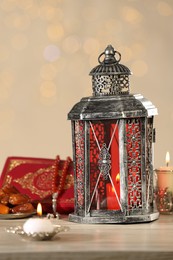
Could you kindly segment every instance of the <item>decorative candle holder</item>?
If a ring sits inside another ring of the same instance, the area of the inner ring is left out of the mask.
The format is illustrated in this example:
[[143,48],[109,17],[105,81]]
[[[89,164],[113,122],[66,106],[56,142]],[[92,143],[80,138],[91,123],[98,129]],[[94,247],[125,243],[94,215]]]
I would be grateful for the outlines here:
[[170,167],[164,168],[156,169],[157,179],[157,184],[156,199],[157,207],[160,213],[165,214],[173,214],[173,169]]

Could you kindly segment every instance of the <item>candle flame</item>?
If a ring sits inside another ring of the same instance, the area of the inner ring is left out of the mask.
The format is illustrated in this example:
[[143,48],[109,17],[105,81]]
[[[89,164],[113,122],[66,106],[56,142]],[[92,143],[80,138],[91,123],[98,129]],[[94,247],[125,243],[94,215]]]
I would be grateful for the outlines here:
[[170,161],[170,155],[168,151],[166,154],[166,166],[168,166]]
[[118,184],[120,180],[120,176],[119,172],[116,176],[116,181]]
[[38,203],[37,208],[37,215],[41,217],[42,215],[42,208],[41,203]]

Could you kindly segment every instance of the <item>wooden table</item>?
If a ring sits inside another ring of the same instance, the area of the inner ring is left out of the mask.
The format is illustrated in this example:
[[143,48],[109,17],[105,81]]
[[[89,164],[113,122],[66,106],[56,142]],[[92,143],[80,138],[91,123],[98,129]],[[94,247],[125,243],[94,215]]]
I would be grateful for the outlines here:
[[74,259],[77,260],[94,259],[105,260],[109,259],[116,260],[126,260],[124,259],[133,260],[137,259],[140,260],[149,260],[158,259],[166,260],[168,259],[173,260],[173,215],[161,215],[159,219],[151,223],[137,224],[96,224],[79,224],[68,222],[68,218],[64,218],[57,220],[57,224],[69,226],[70,230],[60,234],[50,241],[30,241],[22,240],[20,236],[6,232],[5,227],[21,225],[26,221],[26,219],[14,220],[0,220],[0,260],[39,260],[37,259],[46,260],[70,260]]

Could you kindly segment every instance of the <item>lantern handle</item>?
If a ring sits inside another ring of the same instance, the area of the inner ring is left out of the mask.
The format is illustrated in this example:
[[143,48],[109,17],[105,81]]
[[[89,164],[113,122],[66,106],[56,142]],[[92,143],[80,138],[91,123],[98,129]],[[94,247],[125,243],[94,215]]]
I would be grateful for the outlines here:
[[[110,45],[108,45],[104,52],[101,53],[98,58],[98,61],[100,64],[104,64],[102,63],[107,64],[118,63],[121,59],[121,54],[117,51],[115,51],[113,47]],[[105,57],[103,61],[101,61],[101,58],[104,54],[105,56]],[[117,54],[118,55],[117,60],[115,56],[115,55]]]

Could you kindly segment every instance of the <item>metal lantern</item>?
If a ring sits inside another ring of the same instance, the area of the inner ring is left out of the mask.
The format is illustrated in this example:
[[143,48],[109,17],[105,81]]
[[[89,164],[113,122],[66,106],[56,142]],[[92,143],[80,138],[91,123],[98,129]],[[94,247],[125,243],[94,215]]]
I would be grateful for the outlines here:
[[158,111],[152,103],[139,94],[135,95],[129,94],[129,76],[131,73],[127,67],[119,63],[122,55],[109,45],[99,57],[98,60],[100,64],[91,70],[93,95],[90,97],[83,97],[71,110],[68,115],[68,119],[70,119],[72,124],[72,131],[75,192],[75,204],[74,213],[69,215],[69,220],[82,223],[128,223],[147,222],[152,221],[158,218],[159,214],[155,206],[153,167],[153,143],[154,137],[153,120]]

